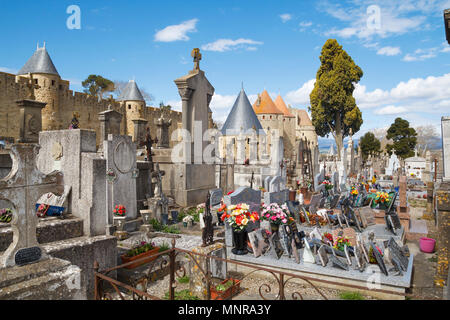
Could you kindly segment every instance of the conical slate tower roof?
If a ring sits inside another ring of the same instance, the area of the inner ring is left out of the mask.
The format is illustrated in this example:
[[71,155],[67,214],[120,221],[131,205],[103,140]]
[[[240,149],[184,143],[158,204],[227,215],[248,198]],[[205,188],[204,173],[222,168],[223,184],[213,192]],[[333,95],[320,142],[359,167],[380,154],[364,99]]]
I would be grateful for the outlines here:
[[59,77],[59,74],[54,65],[45,47],[41,48],[37,48],[36,52],[33,55],[21,69],[19,70],[18,75],[25,75],[29,73],[38,73],[58,75]]
[[277,108],[277,107],[266,90],[264,90],[260,96],[258,98],[253,106],[254,110],[256,114],[283,114],[283,112]]
[[135,81],[134,80],[130,80],[126,87],[123,90],[117,101],[145,101]]
[[282,111],[285,116],[288,117],[294,117],[296,116],[292,115],[285,103],[281,96],[282,95],[278,95],[278,96],[274,102],[275,106],[281,111]]
[[228,116],[227,120],[223,126],[221,131],[223,135],[238,135],[241,130],[245,133],[248,133],[248,130],[255,129],[258,135],[263,128],[256,115],[243,88],[236,100],[232,109]]

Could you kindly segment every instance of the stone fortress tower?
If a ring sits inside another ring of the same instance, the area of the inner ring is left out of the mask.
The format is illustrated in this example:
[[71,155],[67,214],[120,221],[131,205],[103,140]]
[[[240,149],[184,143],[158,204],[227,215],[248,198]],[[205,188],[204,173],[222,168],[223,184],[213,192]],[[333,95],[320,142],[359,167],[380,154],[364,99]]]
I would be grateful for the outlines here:
[[35,96],[37,101],[44,102],[48,105],[42,110],[42,126],[44,131],[62,129],[61,123],[60,110],[59,91],[61,90],[68,89],[69,82],[62,80],[47,51],[44,45],[41,49],[38,44],[36,52],[32,56],[20,70],[17,75],[28,78],[29,80],[30,74],[33,79],[33,83],[35,86]]
[[[254,143],[258,144],[261,141],[260,136],[261,134],[265,136],[264,130],[256,114],[253,109],[247,96],[243,88],[242,88],[221,130],[222,136],[219,141],[220,155],[222,159],[226,158],[230,150],[226,150],[228,146],[232,146],[234,155],[237,155],[238,161],[243,165],[244,160],[252,158],[256,159],[261,158],[264,150],[259,150],[254,155],[255,150],[250,150],[250,145]],[[241,139],[243,143],[238,143]]]
[[138,86],[134,80],[130,80],[126,87],[124,89],[117,101],[121,102],[126,112],[126,120],[127,132],[132,133],[134,129],[134,125],[132,120],[142,119],[143,117],[144,108],[146,107],[146,103]]

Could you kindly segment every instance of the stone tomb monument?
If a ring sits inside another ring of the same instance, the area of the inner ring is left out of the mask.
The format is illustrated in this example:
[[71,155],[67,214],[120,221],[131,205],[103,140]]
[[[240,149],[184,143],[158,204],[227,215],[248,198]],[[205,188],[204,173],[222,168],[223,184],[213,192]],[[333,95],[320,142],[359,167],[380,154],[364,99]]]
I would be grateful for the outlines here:
[[[175,80],[182,102],[182,129],[191,136],[189,137],[184,137],[181,143],[182,149],[182,157],[180,162],[176,164],[175,177],[175,184],[171,192],[175,199],[176,203],[182,206],[191,206],[203,202],[208,191],[215,188],[215,164],[207,164],[203,158],[203,152],[209,143],[203,140],[204,133],[208,128],[208,109],[215,90],[206,77],[204,71],[200,70],[200,66],[201,55],[198,49],[194,49],[192,53],[195,64],[194,69],[184,76]],[[175,146],[174,151],[178,150]]]
[[107,183],[106,202],[106,222],[108,234],[111,234],[110,228],[112,224],[113,210],[115,205],[124,205],[127,211],[127,219],[136,219],[137,215],[136,184],[137,169],[136,162],[136,146],[132,141],[131,136],[109,135],[103,146],[106,163],[107,172],[104,173],[108,175]]

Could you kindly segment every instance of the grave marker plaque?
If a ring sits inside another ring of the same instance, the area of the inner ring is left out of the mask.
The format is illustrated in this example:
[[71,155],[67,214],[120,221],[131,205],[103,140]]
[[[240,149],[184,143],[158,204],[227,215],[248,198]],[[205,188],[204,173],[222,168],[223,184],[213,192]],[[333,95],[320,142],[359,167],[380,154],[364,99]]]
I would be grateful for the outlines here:
[[40,248],[38,247],[33,247],[29,248],[26,248],[18,250],[15,255],[15,264],[19,266],[23,266],[40,260],[42,256],[42,252]]
[[280,259],[284,252],[283,248],[281,244],[280,238],[278,233],[275,233],[270,237],[271,251],[272,256],[278,259]]
[[387,248],[388,246],[393,262],[395,258],[395,260],[397,260],[400,265],[402,270],[405,271],[407,270],[409,262],[409,258],[405,257],[400,247],[397,243],[393,237],[391,237],[388,243]]
[[334,256],[330,256],[329,260],[331,261],[333,267],[342,269],[348,271],[349,269],[349,265],[342,261],[338,258]]
[[325,245],[323,245],[319,248],[318,253],[318,255],[321,263],[324,268],[328,263],[328,255],[326,251]]
[[388,272],[383,260],[383,258],[373,242],[370,243],[372,250],[373,254],[381,271],[387,276],[388,276]]

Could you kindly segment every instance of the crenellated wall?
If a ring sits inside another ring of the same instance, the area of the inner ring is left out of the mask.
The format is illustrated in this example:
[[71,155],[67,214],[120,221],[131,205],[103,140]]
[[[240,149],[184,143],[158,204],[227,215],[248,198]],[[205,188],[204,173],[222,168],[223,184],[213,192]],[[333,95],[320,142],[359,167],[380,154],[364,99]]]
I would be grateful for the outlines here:
[[[80,128],[95,130],[97,134],[97,147],[100,142],[100,123],[98,119],[98,113],[107,110],[109,105],[115,110],[123,114],[121,134],[133,135],[132,119],[140,117],[148,121],[153,139],[156,135],[156,127],[153,121],[161,116],[161,108],[145,107],[145,103],[138,103],[140,106],[134,105],[137,103],[123,102],[119,102],[111,98],[107,99],[99,99],[94,96],[80,92],[75,92],[69,89],[70,85],[69,81],[63,80],[58,75],[40,74],[33,74],[33,78],[39,87],[35,91],[36,100],[48,103],[42,111],[43,131],[58,130],[69,128],[74,113],[78,113],[79,117]],[[19,109],[15,101],[22,99],[26,99],[29,91],[27,85],[29,76],[18,76],[0,71],[0,136],[19,138]],[[165,115],[173,121],[169,134],[178,128],[178,123],[181,123],[182,116],[181,112],[169,111]],[[131,112],[127,112],[128,104],[133,104]],[[171,147],[176,143],[171,141]]]

